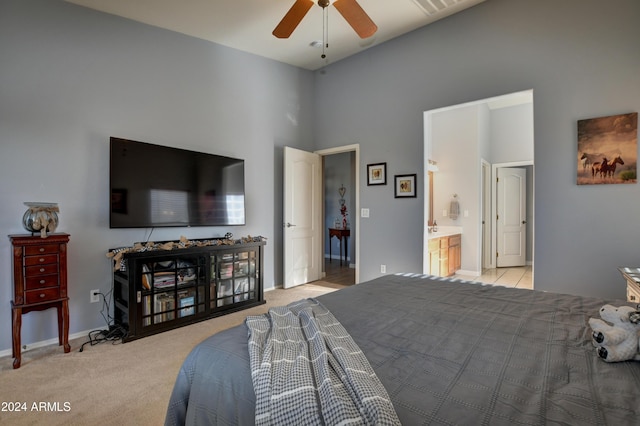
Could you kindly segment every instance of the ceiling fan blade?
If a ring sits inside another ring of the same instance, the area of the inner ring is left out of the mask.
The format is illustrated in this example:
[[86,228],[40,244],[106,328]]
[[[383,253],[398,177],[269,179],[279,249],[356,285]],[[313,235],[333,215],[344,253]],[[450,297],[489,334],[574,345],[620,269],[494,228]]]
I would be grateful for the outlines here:
[[333,4],[339,12],[361,38],[371,37],[377,30],[377,26],[366,13],[357,2],[356,0],[336,0]]
[[278,38],[288,38],[293,32],[310,9],[314,4],[312,0],[296,0],[296,1],[274,30],[272,34]]

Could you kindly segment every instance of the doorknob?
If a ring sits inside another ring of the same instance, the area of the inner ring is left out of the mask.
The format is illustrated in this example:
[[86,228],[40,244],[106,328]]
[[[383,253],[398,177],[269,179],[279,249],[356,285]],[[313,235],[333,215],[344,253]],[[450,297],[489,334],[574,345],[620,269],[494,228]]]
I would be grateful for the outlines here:
[[292,224],[288,222],[287,221],[286,226],[287,228],[294,227],[297,225]]
[[524,221],[523,219],[522,224],[526,224],[527,223],[525,219]]

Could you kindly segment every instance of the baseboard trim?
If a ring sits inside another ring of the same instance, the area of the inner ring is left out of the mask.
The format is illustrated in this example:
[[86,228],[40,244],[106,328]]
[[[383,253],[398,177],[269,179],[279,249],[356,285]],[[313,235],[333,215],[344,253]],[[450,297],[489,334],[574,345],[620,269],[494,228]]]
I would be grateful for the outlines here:
[[478,276],[482,275],[480,271],[464,270],[458,270],[454,273],[457,275],[472,276]]
[[[344,262],[344,257],[339,255],[333,254],[330,256],[327,254],[325,254],[324,257],[325,260],[330,259],[333,261],[334,260],[340,261],[342,259]],[[349,262],[351,261],[351,257],[350,256],[347,258],[347,262]]]
[[[59,340],[57,336],[55,338],[23,345],[22,353],[28,352],[28,351],[51,345],[58,345]],[[93,329],[75,333],[69,335],[69,341],[85,336],[88,340],[89,333],[96,330],[100,330],[97,328]],[[12,356],[12,348],[8,348],[10,349],[0,350],[0,357],[8,356]]]

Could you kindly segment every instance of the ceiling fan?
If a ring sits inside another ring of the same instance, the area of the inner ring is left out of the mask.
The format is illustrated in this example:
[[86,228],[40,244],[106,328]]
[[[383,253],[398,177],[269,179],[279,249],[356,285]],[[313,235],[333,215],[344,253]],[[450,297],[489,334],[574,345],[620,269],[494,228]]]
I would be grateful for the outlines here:
[[[377,26],[355,0],[336,0],[332,3],[338,11],[361,38],[371,37],[377,30]],[[313,5],[314,0],[296,0],[293,5],[273,31],[273,35],[278,38],[288,38],[293,32]],[[317,4],[324,9],[331,4],[331,0],[318,0]]]

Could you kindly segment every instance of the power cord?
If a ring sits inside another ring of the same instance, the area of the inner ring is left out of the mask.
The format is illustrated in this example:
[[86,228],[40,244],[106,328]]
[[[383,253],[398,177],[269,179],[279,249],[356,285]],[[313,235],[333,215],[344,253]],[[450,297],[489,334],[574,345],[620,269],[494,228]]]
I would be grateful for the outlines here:
[[81,345],[79,352],[83,352],[84,346],[88,344],[91,346],[110,341],[114,344],[124,343],[124,339],[128,336],[128,331],[124,326],[114,324],[114,319],[110,314],[109,298],[113,291],[113,287],[107,294],[99,292],[97,296],[101,296],[103,300],[103,304],[100,312],[107,326],[107,330],[94,330],[89,333],[88,338],[89,340]]
[[124,327],[120,326],[114,326],[107,330],[96,330],[89,332],[89,340],[81,345],[79,352],[83,352],[84,346],[88,344],[91,346],[110,341],[114,344],[122,343],[128,334],[128,331]]

